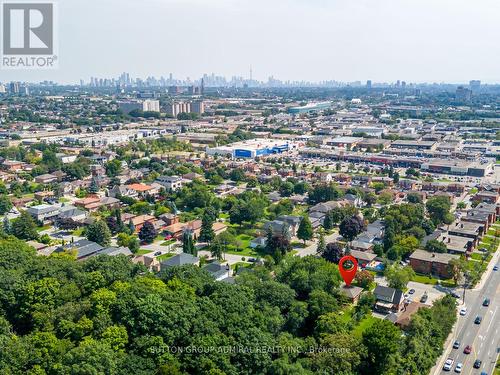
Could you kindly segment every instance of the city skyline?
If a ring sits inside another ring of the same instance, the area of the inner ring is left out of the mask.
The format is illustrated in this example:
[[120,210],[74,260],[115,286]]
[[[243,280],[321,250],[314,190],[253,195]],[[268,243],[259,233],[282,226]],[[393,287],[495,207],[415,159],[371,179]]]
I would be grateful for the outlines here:
[[285,6],[283,1],[268,2],[239,0],[235,1],[219,0],[214,1],[192,0],[146,1],[141,8],[131,1],[108,0],[103,2],[75,0],[70,4],[60,2],[58,11],[59,47],[59,69],[31,71],[15,70],[1,72],[1,81],[22,81],[37,82],[45,80],[74,84],[91,76],[116,77],[126,70],[133,77],[164,76],[173,71],[177,77],[199,78],[206,72],[219,72],[220,76],[250,78],[250,68],[254,79],[265,82],[271,75],[283,81],[294,81],[387,82],[405,81],[419,83],[447,82],[460,84],[476,78],[484,83],[500,83],[500,59],[494,48],[496,35],[500,35],[500,25],[495,21],[500,11],[500,4],[491,0],[475,4],[463,1],[419,2],[383,0],[373,4],[365,0],[355,2],[335,1],[331,2],[294,0]]

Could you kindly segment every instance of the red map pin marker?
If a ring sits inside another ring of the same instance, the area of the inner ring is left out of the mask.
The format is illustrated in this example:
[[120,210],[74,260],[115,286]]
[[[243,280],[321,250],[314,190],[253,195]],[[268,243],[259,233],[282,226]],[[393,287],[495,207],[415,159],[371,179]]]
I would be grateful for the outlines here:
[[348,286],[350,285],[356,274],[357,269],[358,265],[356,260],[353,256],[349,255],[346,255],[340,259],[339,264],[338,263],[340,273],[346,284]]

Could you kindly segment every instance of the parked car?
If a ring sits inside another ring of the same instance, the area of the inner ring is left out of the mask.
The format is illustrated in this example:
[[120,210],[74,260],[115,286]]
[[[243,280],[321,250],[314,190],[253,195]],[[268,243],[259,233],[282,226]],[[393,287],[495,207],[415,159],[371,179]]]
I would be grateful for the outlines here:
[[409,294],[414,294],[415,292],[415,290],[414,289],[410,289],[409,292]]
[[460,342],[457,340],[456,340],[453,345],[453,349],[458,349],[460,346]]
[[497,266],[499,265],[495,265],[493,268],[493,271],[497,271],[499,267]]
[[462,372],[463,364],[461,363],[457,363],[457,364],[454,371],[457,373],[461,373]]
[[445,363],[443,367],[443,370],[448,371],[450,371],[453,365],[454,361],[453,359],[449,358],[448,358]]
[[249,258],[248,261],[253,263],[256,262],[256,258]]
[[485,306],[489,306],[490,302],[490,300],[491,299],[488,298],[484,299],[484,300],[482,305]]
[[476,359],[473,365],[474,368],[479,369],[481,367],[482,361],[478,359]]
[[453,296],[455,298],[459,298],[461,297],[460,294],[455,291],[453,291],[452,293],[451,291],[451,296]]
[[163,253],[160,251],[158,251],[154,253],[154,256],[159,256]]
[[420,300],[421,303],[425,303],[427,301],[428,297],[428,296],[427,294],[423,294]]
[[470,354],[472,350],[472,347],[469,345],[467,345],[464,349],[464,354]]
[[460,309],[460,314],[461,316],[465,316],[467,311],[467,309],[468,308],[464,307]]
[[169,235],[166,235],[164,239],[168,241],[168,240],[172,239],[172,235],[168,234]]

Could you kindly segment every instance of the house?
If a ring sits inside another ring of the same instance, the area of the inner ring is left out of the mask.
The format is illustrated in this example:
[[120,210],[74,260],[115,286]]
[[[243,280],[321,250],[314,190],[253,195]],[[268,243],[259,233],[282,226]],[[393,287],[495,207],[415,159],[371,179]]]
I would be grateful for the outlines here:
[[301,221],[303,217],[297,216],[287,215],[283,215],[272,221],[265,222],[263,229],[266,231],[271,229],[274,234],[284,233],[287,229],[289,233],[292,237],[296,236],[297,231]]
[[58,219],[70,219],[74,221],[74,222],[81,223],[88,217],[88,212],[85,211],[73,206],[64,206],[60,208],[59,213],[57,216]]
[[356,240],[351,242],[351,248],[356,250],[365,251],[369,251],[373,250],[374,245],[377,244],[382,243],[385,229],[385,225],[383,221],[379,219],[372,223],[368,224],[366,228],[356,239]]
[[42,184],[46,184],[59,181],[58,180],[58,178],[56,175],[50,174],[41,174],[43,175],[36,176],[34,180],[35,180],[36,183]]
[[76,207],[77,206],[85,209],[91,212],[96,211],[101,208],[105,208],[110,209],[117,208],[120,206],[120,202],[118,199],[111,197],[106,197],[100,198],[96,196],[89,196],[89,197],[79,200],[74,203]]
[[97,254],[101,250],[105,248],[95,242],[84,239],[80,240],[73,243],[67,244],[56,249],[56,252],[71,251],[76,251],[77,260],[81,260]]
[[27,212],[35,219],[40,222],[44,224],[51,222],[55,219],[58,215],[60,211],[60,207],[52,205],[46,204],[40,204],[42,205],[32,206],[27,208]]
[[361,207],[363,203],[363,201],[359,196],[352,194],[346,194],[345,193],[344,200],[348,202],[352,205],[356,207]]
[[15,172],[23,169],[26,164],[26,163],[20,161],[10,160],[4,160],[2,164],[1,163],[1,168],[6,171]]
[[134,228],[136,233],[138,233],[147,221],[153,224],[156,220],[157,219],[153,216],[149,215],[138,215],[130,218],[129,219],[126,223],[128,225],[132,224]]
[[378,284],[373,292],[376,300],[375,306],[375,310],[382,313],[397,312],[401,309],[404,299],[403,293],[401,290],[379,285]]
[[105,248],[98,252],[99,255],[107,255],[111,256],[124,255],[128,257],[132,257],[133,253],[126,247],[107,247],[109,248]]
[[267,242],[267,238],[265,237],[257,237],[252,240],[249,245],[251,247],[249,248],[265,247]]
[[139,193],[135,190],[127,187],[128,186],[122,185],[116,185],[111,189],[110,189],[108,194],[109,196],[114,198],[122,196],[126,197],[137,198]]
[[182,178],[178,176],[160,176],[154,181],[161,185],[168,191],[176,191],[182,188],[183,182],[183,178]]
[[344,284],[340,288],[340,293],[347,297],[351,302],[352,303],[357,303],[364,289],[356,286],[352,286],[352,285],[348,286]]
[[350,250],[350,255],[354,257],[357,260],[359,267],[364,268],[377,257],[377,255],[373,253],[364,251],[352,250]]
[[399,314],[394,322],[395,325],[403,329],[409,326],[412,317],[419,309],[429,307],[429,306],[419,302],[414,301],[405,306],[401,314]]
[[163,270],[169,267],[186,265],[188,264],[197,265],[199,262],[199,258],[187,253],[180,253],[161,262],[161,270]]
[[170,213],[166,213],[161,215],[158,218],[165,222],[166,226],[169,226],[175,224],[179,222],[179,216],[175,214]]
[[43,201],[47,199],[48,200],[53,197],[54,197],[54,192],[52,191],[40,191],[34,193],[34,197],[36,200]]
[[418,185],[417,182],[417,181],[409,179],[400,179],[398,183],[398,185],[401,189],[406,190],[416,190]]
[[217,281],[220,281],[231,277],[231,269],[229,265],[229,264],[224,265],[219,263],[220,262],[216,261],[213,262],[206,265],[201,269],[203,269],[210,273],[213,278]]
[[143,197],[147,195],[147,194],[152,195],[153,195],[158,192],[156,190],[153,186],[141,183],[136,183],[132,184],[126,185],[127,188],[136,192],[137,196]]
[[409,256],[410,265],[415,272],[422,274],[432,275],[444,279],[448,279],[452,277],[451,266],[450,268],[449,262],[453,259],[458,259],[460,256],[446,253],[435,253],[417,249]]
[[[199,237],[201,229],[202,221],[200,220],[195,220],[183,223],[177,222],[164,228],[164,231],[169,234],[176,239],[180,239],[185,231],[188,230],[192,231],[194,238]],[[224,223],[218,222],[214,222],[212,226],[213,231],[216,235],[221,233],[225,231],[228,227]]]

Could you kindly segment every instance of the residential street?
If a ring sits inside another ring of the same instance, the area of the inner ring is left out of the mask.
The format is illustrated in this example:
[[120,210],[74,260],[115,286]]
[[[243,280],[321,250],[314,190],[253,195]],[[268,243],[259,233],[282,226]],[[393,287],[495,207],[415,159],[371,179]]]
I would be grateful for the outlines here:
[[[444,354],[431,373],[435,375],[447,373],[443,369],[443,365],[446,359],[450,358],[454,359],[453,370],[458,362],[464,363],[462,373],[467,374],[472,374],[484,372],[492,375],[500,348],[500,314],[499,310],[500,300],[500,271],[492,271],[493,265],[498,264],[499,256],[498,250],[489,266],[483,283],[476,289],[466,291],[465,304],[467,308],[467,312],[465,316],[459,316],[457,324],[450,339],[447,344]],[[474,369],[473,365],[476,358],[482,361],[480,369]],[[468,345],[472,345],[472,352],[469,354],[464,354],[464,348]],[[490,298],[490,305],[487,307],[481,306],[485,298]],[[455,340],[459,341],[460,345],[459,349],[453,349],[452,347]],[[481,324],[475,324],[474,321],[477,316],[481,316],[482,320]],[[460,304],[459,309],[464,305]]]

